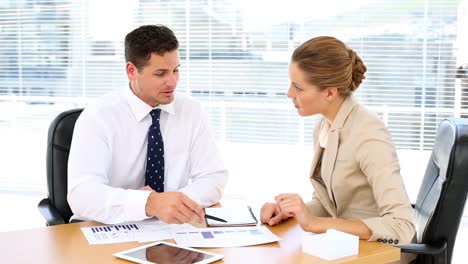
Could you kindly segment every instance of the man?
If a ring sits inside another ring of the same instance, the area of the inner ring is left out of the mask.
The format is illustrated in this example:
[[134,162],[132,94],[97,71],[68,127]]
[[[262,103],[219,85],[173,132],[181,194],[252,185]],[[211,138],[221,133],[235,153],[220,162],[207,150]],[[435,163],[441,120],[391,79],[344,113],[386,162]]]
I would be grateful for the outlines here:
[[68,200],[71,208],[76,216],[110,224],[128,221],[136,221],[151,217],[156,217],[168,223],[204,222],[204,212],[202,208],[212,205],[220,200],[227,178],[227,174],[210,131],[207,117],[199,104],[183,94],[174,94],[179,78],[180,60],[178,50],[178,40],[170,29],[161,25],[146,25],[138,28],[128,34],[125,39],[126,72],[129,80],[129,86],[121,93],[105,96],[86,108],[77,121],[73,136],[68,165]]

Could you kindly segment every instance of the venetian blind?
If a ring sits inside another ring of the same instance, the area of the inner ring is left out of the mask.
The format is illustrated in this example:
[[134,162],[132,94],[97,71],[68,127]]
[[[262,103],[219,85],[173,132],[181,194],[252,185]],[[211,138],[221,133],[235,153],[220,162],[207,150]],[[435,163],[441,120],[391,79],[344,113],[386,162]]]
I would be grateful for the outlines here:
[[[382,117],[388,125],[398,149],[426,150],[431,148],[437,125],[443,118],[466,115],[468,83],[456,68],[461,66],[457,56],[463,47],[458,40],[467,38],[468,31],[460,31],[462,1],[448,0],[397,0],[393,1],[373,0],[290,1],[286,3],[280,1],[176,0],[172,1],[156,0],[113,1],[109,0],[0,1],[0,139],[2,144],[0,159],[5,162],[0,180],[10,186],[43,186],[45,181],[44,171],[46,131],[51,120],[60,111],[84,105],[99,96],[127,84],[123,54],[123,40],[126,33],[143,24],[165,24],[174,30],[181,44],[181,80],[177,89],[200,100],[208,110],[218,141],[239,144],[291,145],[312,143],[312,130],[315,118],[299,118],[286,94],[288,86],[288,64],[291,53],[300,43],[314,36],[329,35],[340,38],[356,51],[368,66],[367,78],[357,92],[358,99]],[[25,158],[36,161],[30,166],[21,166]],[[19,152],[18,148],[32,148],[32,151]]]

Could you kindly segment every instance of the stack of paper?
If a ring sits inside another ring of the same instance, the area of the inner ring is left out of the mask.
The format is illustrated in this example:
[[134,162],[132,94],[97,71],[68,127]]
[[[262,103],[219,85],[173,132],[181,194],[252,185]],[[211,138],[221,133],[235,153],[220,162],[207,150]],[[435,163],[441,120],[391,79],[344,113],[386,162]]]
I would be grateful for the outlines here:
[[328,229],[326,233],[320,234],[309,233],[305,233],[303,237],[303,242],[302,244],[303,252],[320,257],[327,260],[333,260],[335,259],[358,254],[359,246],[359,237],[336,230],[332,229]]

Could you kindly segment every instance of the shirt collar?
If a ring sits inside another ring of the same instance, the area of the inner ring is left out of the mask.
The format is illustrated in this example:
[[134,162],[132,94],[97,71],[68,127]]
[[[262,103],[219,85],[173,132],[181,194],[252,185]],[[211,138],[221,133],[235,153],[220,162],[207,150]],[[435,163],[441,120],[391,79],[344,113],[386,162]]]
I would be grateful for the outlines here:
[[147,104],[134,94],[130,87],[127,87],[124,92],[124,96],[127,101],[134,116],[137,121],[138,122],[142,121],[153,109],[157,109],[159,108],[165,112],[169,113],[170,114],[175,114],[174,101],[170,103],[165,105],[161,104],[153,108]]
[[326,148],[328,140],[328,135],[330,128],[330,123],[325,117],[321,124],[319,136],[319,143],[322,148]]

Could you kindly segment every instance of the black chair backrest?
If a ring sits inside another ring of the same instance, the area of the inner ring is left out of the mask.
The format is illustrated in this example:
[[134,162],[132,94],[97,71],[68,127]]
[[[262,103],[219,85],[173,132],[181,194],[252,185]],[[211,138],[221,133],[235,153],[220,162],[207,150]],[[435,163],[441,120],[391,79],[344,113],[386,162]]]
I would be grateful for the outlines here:
[[[468,187],[468,119],[452,118],[443,121],[439,126],[432,152],[419,192],[415,206],[415,217],[418,243],[432,244],[444,241],[447,243],[447,263],[451,262],[453,247],[463,213],[467,195]],[[420,255],[418,258],[418,263],[444,263],[444,256],[437,256],[433,257]]]
[[47,179],[48,193],[51,203],[58,211],[65,221],[67,223],[73,214],[67,201],[68,175],[67,170],[68,160],[71,142],[76,121],[83,109],[74,109],[61,113],[54,119],[49,128],[48,133],[47,153],[46,157]]

